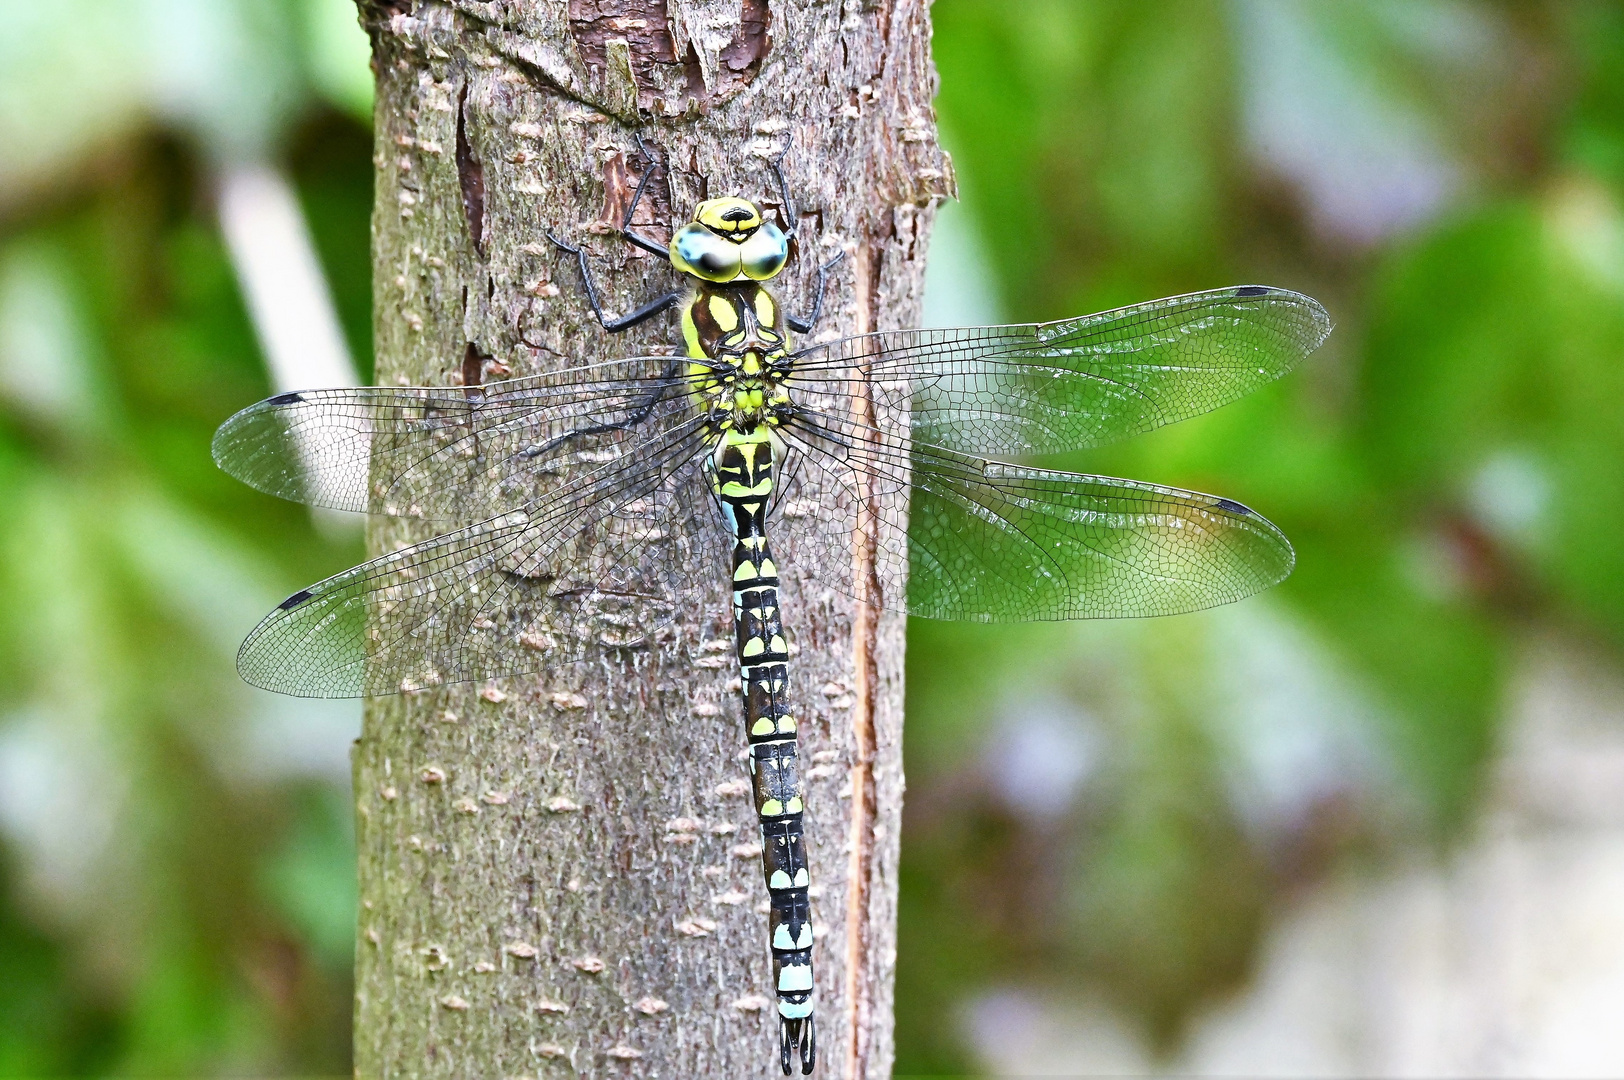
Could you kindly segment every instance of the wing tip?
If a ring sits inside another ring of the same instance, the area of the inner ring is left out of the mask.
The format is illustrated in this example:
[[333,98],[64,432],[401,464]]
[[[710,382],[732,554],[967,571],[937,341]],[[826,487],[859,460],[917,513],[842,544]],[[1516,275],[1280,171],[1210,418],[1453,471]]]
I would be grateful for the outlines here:
[[1236,299],[1251,300],[1270,298],[1281,299],[1300,306],[1307,310],[1314,330],[1303,355],[1311,354],[1327,339],[1334,326],[1326,308],[1315,298],[1293,290],[1272,286],[1249,284],[1233,287],[1227,291]]
[[345,683],[333,685],[290,677],[275,664],[264,664],[263,657],[248,655],[248,641],[238,655],[236,667],[241,680],[255,688],[290,697],[305,699],[350,699],[368,696],[368,691],[359,686]]
[[219,425],[211,440],[211,456],[216,467],[237,479],[241,479],[228,464],[228,453],[233,438],[243,417],[256,405],[235,413]]
[[218,426],[211,440],[211,457],[218,468],[240,481],[258,489],[263,490],[247,471],[231,459],[230,453],[245,429],[249,429],[271,409],[302,402],[306,399],[300,393],[284,393],[262,400],[237,411]]
[[302,662],[288,651],[286,638],[288,630],[302,614],[299,609],[318,594],[316,587],[294,592],[262,619],[240,644],[235,660],[236,670],[244,682],[256,688],[292,697],[311,699],[342,699],[366,696],[367,692],[355,670],[358,662],[364,679],[365,657],[336,663],[330,657],[327,664],[319,666],[306,657]]
[[1241,528],[1248,534],[1271,541],[1274,549],[1267,561],[1260,560],[1253,566],[1260,571],[1256,587],[1219,603],[1230,603],[1249,597],[1281,583],[1289,577],[1295,568],[1296,556],[1295,550],[1289,539],[1279,527],[1255,510],[1235,500],[1219,496],[1211,496],[1213,508],[1244,522]]

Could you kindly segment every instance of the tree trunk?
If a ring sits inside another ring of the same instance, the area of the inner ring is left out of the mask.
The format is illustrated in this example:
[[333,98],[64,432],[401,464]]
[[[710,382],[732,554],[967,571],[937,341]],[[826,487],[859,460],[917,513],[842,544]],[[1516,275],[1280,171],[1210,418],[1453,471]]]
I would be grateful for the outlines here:
[[[660,239],[703,198],[736,193],[778,209],[766,157],[790,142],[785,165],[801,229],[781,291],[794,308],[805,308],[815,266],[846,251],[829,291],[822,337],[915,324],[932,206],[952,188],[949,165],[935,143],[926,0],[360,0],[378,71],[374,283],[378,382],[444,384],[487,381],[654,350],[675,340],[665,319],[613,340],[591,318],[573,266],[546,241],[546,229],[585,243],[611,312],[625,312],[676,283],[670,269],[613,234],[646,162],[635,153],[634,131],[671,162],[670,180],[653,183],[638,215]],[[765,1076],[777,1074],[777,1036],[755,815],[744,773],[734,657],[725,566],[695,568],[670,641],[484,686],[445,687],[370,703],[355,758],[360,890],[355,1047],[357,1076]],[[815,920],[820,1073],[829,1077],[889,1076],[896,877],[901,801],[902,620],[858,605],[819,582],[864,573],[865,547],[845,566],[786,566],[785,611],[807,780],[806,828]],[[370,541],[379,552],[428,535],[418,523],[376,524]]]

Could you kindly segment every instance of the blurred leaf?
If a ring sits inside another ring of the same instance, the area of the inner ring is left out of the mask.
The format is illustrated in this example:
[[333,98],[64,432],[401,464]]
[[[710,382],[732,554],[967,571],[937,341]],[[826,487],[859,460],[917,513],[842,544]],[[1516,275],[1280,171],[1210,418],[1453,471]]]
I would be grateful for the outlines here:
[[264,866],[266,890],[293,928],[313,947],[326,967],[346,977],[354,961],[357,894],[353,808],[345,794],[330,787],[311,787],[300,793],[295,802],[295,818],[282,847],[270,855]]
[[[1430,505],[1443,512],[1470,508],[1469,490],[1484,468],[1510,452],[1531,452],[1551,490],[1544,519],[1527,526],[1548,539],[1537,549],[1496,553],[1511,569],[1552,584],[1561,603],[1624,642],[1624,537],[1614,525],[1624,518],[1624,473],[1611,465],[1624,458],[1624,414],[1601,403],[1624,400],[1624,292],[1608,267],[1624,267],[1619,210],[1609,197],[1578,185],[1551,188],[1543,207],[1521,202],[1497,205],[1458,223],[1395,259],[1374,297],[1365,437],[1373,458],[1401,502]],[[1493,513],[1493,489],[1478,496]]]
[[371,67],[371,45],[359,22],[359,12],[353,0],[303,0],[305,45],[312,80],[327,100],[361,122],[370,123],[373,109],[374,83]]
[[[269,725],[295,731],[242,687],[231,665],[237,641],[279,594],[358,558],[358,539],[332,544],[316,537],[307,511],[245,491],[211,466],[208,441],[218,420],[265,393],[265,375],[207,206],[190,194],[199,168],[172,142],[140,143],[84,195],[0,238],[0,575],[8,603],[0,605],[0,869],[0,961],[9,976],[0,1011],[56,1020],[13,1024],[0,1016],[0,1067],[50,1074],[338,1073],[347,1068],[349,993],[347,922],[334,917],[346,894],[330,868],[348,860],[347,797],[315,796],[325,818],[278,809],[313,782],[298,753],[254,756],[251,748]],[[329,152],[305,159],[309,187],[352,216],[325,230],[330,256],[348,268],[366,268],[370,140],[339,128]],[[33,935],[6,928],[17,910]]]

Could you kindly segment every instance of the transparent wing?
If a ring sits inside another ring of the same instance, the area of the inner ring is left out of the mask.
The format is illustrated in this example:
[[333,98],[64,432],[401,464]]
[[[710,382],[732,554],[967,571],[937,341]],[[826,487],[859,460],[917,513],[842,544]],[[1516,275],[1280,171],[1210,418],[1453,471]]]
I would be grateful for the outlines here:
[[[851,568],[867,537],[876,538],[860,571],[828,584],[889,609],[931,618],[991,622],[1146,616],[1182,613],[1239,600],[1285,579],[1295,559],[1284,534],[1264,518],[1232,500],[1148,483],[1005,464],[888,436],[876,426],[838,417],[792,425],[787,434],[797,460],[790,467],[773,542],[787,565],[808,557]],[[893,541],[906,535],[906,552]]]
[[223,470],[259,490],[287,499],[338,509],[402,516],[475,520],[491,516],[531,498],[534,476],[594,463],[626,432],[682,421],[686,406],[680,369],[670,357],[639,357],[475,387],[371,387],[315,390],[278,395],[238,412],[221,426],[213,441],[213,457]]
[[791,388],[813,410],[843,413],[859,379],[893,406],[910,403],[912,439],[961,453],[1005,456],[1057,452],[1103,444],[1215,409],[1287,373],[1322,342],[1330,331],[1329,315],[1315,300],[1294,292],[1262,286],[1240,286],[1163,299],[1103,313],[1049,323],[955,329],[890,331],[856,337],[804,350],[796,359]]
[[[1168,614],[1236,600],[1282,579],[1292,568],[1291,546],[1268,521],[1232,501],[1143,483],[1006,465],[978,455],[1056,451],[1108,441],[1216,407],[1283,373],[1321,342],[1330,325],[1319,305],[1294,293],[1251,286],[1171,299],[1057,324],[867,335],[800,353],[790,387],[801,407],[784,432],[792,446],[776,508],[775,543],[790,565],[836,567],[835,587],[894,609],[932,617],[993,621]],[[478,524],[387,555],[288,598],[245,642],[238,663],[247,681],[292,694],[328,696],[389,693],[448,682],[515,674],[643,640],[671,614],[661,574],[708,572],[721,565],[720,533],[699,467],[701,424],[669,357],[646,357],[479,388],[317,391],[274,398],[231,419],[216,437],[216,459],[231,473],[270,493],[345,509],[485,519]]]
[[583,658],[598,649],[644,645],[672,616],[672,582],[702,566],[714,573],[722,563],[713,538],[720,525],[691,519],[713,512],[698,463],[700,425],[697,419],[575,479],[563,480],[546,496],[469,527],[397,550],[292,595],[254,629],[239,651],[238,670],[253,685],[297,696],[338,697],[395,693],[447,683],[519,674]]

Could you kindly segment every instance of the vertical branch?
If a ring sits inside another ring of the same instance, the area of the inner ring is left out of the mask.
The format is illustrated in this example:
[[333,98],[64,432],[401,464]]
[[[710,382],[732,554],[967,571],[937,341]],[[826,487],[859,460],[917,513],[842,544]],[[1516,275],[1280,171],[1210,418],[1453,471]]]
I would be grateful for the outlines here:
[[[677,284],[662,262],[615,236],[638,133],[671,165],[644,207],[680,222],[699,198],[732,193],[770,201],[777,196],[766,161],[789,141],[784,165],[800,214],[797,258],[783,290],[794,296],[835,250],[856,249],[831,281],[824,325],[842,336],[916,321],[930,203],[952,184],[929,117],[928,25],[922,0],[887,0],[854,8],[764,0],[359,0],[378,72],[374,276],[378,381],[449,385],[553,371],[675,344],[674,327],[660,319],[613,339],[590,316],[573,268],[545,239],[549,230],[583,244],[609,311],[620,315]],[[441,687],[371,703],[354,758],[361,904],[357,953],[356,1073],[368,1076],[759,1076],[776,1070],[776,1022],[756,836],[728,658],[730,596],[720,567],[688,574],[671,632],[648,649],[603,648],[595,660],[483,686]],[[784,567],[786,610],[809,758],[806,825],[815,924],[828,929],[815,946],[823,1076],[888,1076],[901,761],[901,622],[822,584],[854,572],[876,589],[875,558],[903,538],[879,535],[871,509],[849,565]],[[426,523],[393,520],[374,525],[369,542],[379,552],[433,533]]]

